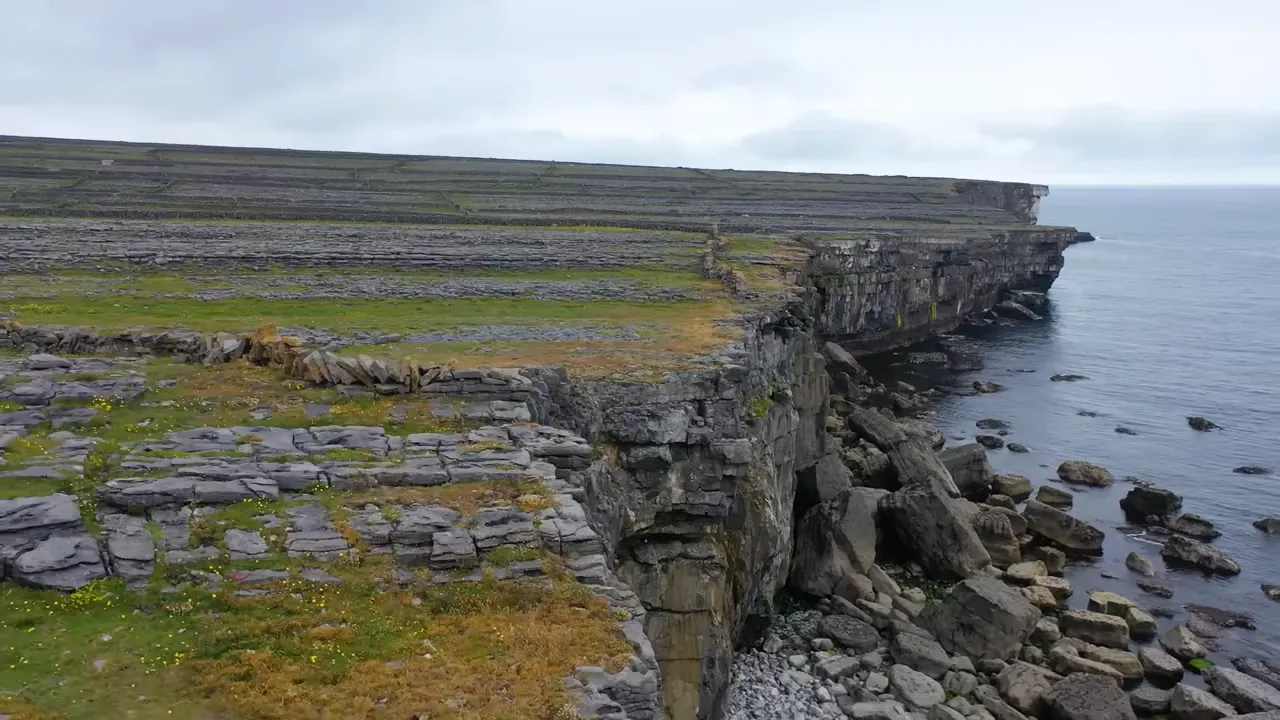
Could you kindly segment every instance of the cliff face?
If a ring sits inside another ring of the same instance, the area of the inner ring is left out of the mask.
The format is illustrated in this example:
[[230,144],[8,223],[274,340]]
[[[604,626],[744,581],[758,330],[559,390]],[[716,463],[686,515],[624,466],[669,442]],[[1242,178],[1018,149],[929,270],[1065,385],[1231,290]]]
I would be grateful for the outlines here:
[[797,279],[801,285],[786,308],[750,319],[744,341],[716,369],[673,373],[659,383],[570,383],[564,376],[542,378],[545,421],[578,429],[605,451],[585,474],[586,506],[614,554],[617,572],[635,591],[648,610],[646,630],[660,662],[666,711],[673,720],[719,717],[734,648],[770,617],[774,596],[786,582],[791,558],[797,486],[830,471],[835,445],[824,430],[829,397],[821,343],[831,338],[870,351],[903,344],[955,328],[966,316],[992,308],[1008,289],[1047,289],[1062,266],[1062,251],[1074,237],[1074,230],[1032,229],[989,234],[851,241],[809,240],[810,260]]

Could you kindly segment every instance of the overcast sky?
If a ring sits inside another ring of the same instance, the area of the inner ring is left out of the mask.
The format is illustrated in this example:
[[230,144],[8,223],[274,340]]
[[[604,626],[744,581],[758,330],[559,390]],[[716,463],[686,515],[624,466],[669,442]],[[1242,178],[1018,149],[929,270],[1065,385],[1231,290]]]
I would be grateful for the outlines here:
[[959,176],[1052,183],[1280,183],[1280,0],[789,0],[0,0],[0,134],[723,167]]

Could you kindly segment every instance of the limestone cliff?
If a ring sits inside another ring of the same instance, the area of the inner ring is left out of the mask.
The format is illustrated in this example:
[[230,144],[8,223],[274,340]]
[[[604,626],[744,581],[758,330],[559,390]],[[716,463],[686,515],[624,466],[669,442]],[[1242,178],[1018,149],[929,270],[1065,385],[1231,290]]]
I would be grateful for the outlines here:
[[538,378],[541,421],[579,430],[605,451],[584,474],[585,505],[613,553],[617,574],[632,586],[648,611],[647,632],[660,662],[666,710],[673,720],[719,717],[734,646],[767,622],[775,595],[786,582],[791,558],[797,486],[818,484],[832,464],[820,462],[837,450],[824,425],[829,401],[828,374],[819,347],[830,338],[863,350],[880,350],[953,329],[965,318],[993,307],[1009,289],[1046,290],[1062,268],[1062,251],[1074,240],[1074,229],[1027,229],[852,240],[801,238],[809,257],[796,276],[797,286],[784,307],[747,318],[744,340],[721,358],[717,368],[673,373],[656,383],[574,382],[552,372]]

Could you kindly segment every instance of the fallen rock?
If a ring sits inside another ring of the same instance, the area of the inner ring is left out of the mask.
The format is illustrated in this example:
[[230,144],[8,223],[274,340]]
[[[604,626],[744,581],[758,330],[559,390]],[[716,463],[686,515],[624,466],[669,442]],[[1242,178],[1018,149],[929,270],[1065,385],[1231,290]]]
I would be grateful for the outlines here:
[[1187,416],[1188,425],[1194,430],[1204,432],[1221,429],[1220,426],[1205,418],[1197,416]]
[[1071,460],[1061,463],[1057,470],[1057,474],[1060,480],[1069,484],[1092,486],[1110,486],[1113,482],[1113,478],[1110,472],[1098,465],[1089,462],[1077,460]]
[[842,647],[850,649],[859,654],[869,653],[879,647],[881,640],[879,633],[875,628],[866,623],[846,615],[827,615],[819,623],[817,631],[820,636],[829,638]]
[[1052,577],[1038,577],[1034,579],[1034,585],[1047,590],[1058,600],[1059,604],[1065,604],[1068,598],[1073,594],[1073,590],[1068,580],[1062,577],[1050,576]]
[[1208,573],[1236,575],[1241,572],[1239,565],[1222,551],[1190,538],[1174,535],[1168,538],[1161,552],[1162,558],[1169,564],[1194,566]]
[[1020,443],[1011,442],[1006,445],[1006,449],[1010,452],[1020,454],[1026,454],[1031,452],[1031,448]]
[[847,351],[834,342],[828,342],[823,345],[822,352],[828,362],[836,371],[848,373],[852,377],[860,377],[867,374],[866,369]]
[[1158,631],[1158,626],[1153,616],[1137,607],[1132,607],[1125,611],[1124,618],[1130,629],[1130,637],[1137,641],[1145,641],[1154,637]]
[[980,574],[969,578],[952,587],[943,597],[927,606],[918,619],[919,624],[932,632],[944,649],[953,654],[965,655],[975,660],[1012,658],[1031,634],[1042,614],[1015,590],[989,575]]
[[1011,300],[1006,300],[999,303],[992,308],[994,312],[1002,316],[1017,319],[1021,319],[1037,321],[1043,318],[1031,309]]
[[1138,581],[1136,585],[1146,593],[1167,599],[1173,597],[1173,590],[1168,586],[1153,582],[1145,581]]
[[916,633],[898,632],[889,646],[890,655],[896,663],[903,664],[936,680],[941,680],[951,668],[952,661],[941,645],[931,638]]
[[1048,485],[1041,485],[1036,492],[1036,500],[1047,505],[1061,509],[1068,509],[1072,507],[1074,502],[1074,497],[1070,492]]
[[1138,433],[1130,428],[1123,426],[1117,426],[1114,430],[1115,433],[1128,436],[1136,436]]
[[972,383],[972,387],[978,392],[984,394],[992,394],[1003,390],[1003,386],[993,382],[977,380]]
[[936,680],[905,665],[897,664],[889,668],[888,675],[893,693],[908,706],[915,709],[924,710],[944,702],[946,698],[944,690]]
[[26,368],[32,370],[63,369],[67,369],[72,367],[73,363],[69,360],[50,354],[41,353],[30,355],[26,360]]
[[992,430],[1002,430],[1009,429],[1010,425],[1005,421],[997,419],[981,419],[976,422],[976,426],[981,429]]
[[1204,657],[1206,653],[1205,649],[1197,640],[1195,636],[1186,626],[1178,625],[1172,627],[1159,637],[1159,643],[1169,654],[1184,662]]
[[1093,555],[1101,554],[1105,534],[1093,526],[1058,509],[1034,500],[1028,500],[1022,516],[1027,520],[1028,530],[1031,534],[1053,543],[1068,552]]
[[1261,584],[1261,589],[1265,596],[1274,601],[1280,602],[1280,585],[1274,584]]
[[1170,700],[1170,710],[1173,720],[1218,720],[1235,714],[1230,705],[1203,690],[1179,682],[1173,689]]
[[1091,591],[1088,596],[1087,610],[1115,616],[1123,618],[1128,610],[1137,606],[1133,601],[1121,595],[1108,591]]
[[1252,525],[1259,530],[1269,534],[1280,534],[1280,518],[1271,517],[1256,521]]
[[983,495],[987,493],[993,482],[993,470],[988,460],[985,448],[977,443],[969,443],[938,452],[937,457],[951,475],[953,481],[961,496],[966,497]]
[[1147,716],[1167,714],[1170,709],[1172,691],[1158,688],[1150,685],[1144,685],[1131,691],[1129,697],[1131,706],[1138,716]]
[[975,437],[975,441],[979,444],[988,449],[999,449],[1005,447],[1005,442],[1001,437],[993,435],[979,435]]
[[1113,679],[1093,674],[1075,673],[1056,683],[1044,698],[1048,711],[1048,717],[1054,720],[1137,720],[1128,698],[1120,687]]
[[1026,720],[1026,716],[1003,700],[994,686],[988,685],[980,685],[973,692],[973,696],[981,705],[986,712],[984,715],[976,711],[972,717],[992,717],[998,720]]
[[1059,623],[1064,636],[1079,639],[1089,643],[1122,649],[1128,648],[1129,630],[1127,623],[1121,618],[1101,613],[1084,610],[1072,610],[1062,613]]
[[1155,516],[1161,518],[1173,516],[1180,511],[1182,504],[1182,498],[1171,491],[1154,486],[1134,486],[1120,501],[1120,506],[1126,517],[1130,522],[1146,523],[1150,517]]
[[1063,678],[1041,667],[1020,661],[1016,661],[1009,664],[996,678],[996,685],[1006,701],[1020,712],[1030,716],[1039,716],[1046,695],[1052,689],[1054,684]]
[[818,597],[838,594],[852,600],[857,599],[848,586],[853,575],[865,574],[874,562],[877,542],[877,508],[886,491],[869,488],[852,488],[838,492],[835,498],[810,508],[799,521],[795,533],[795,545],[789,582],[793,587]]
[[885,514],[900,541],[913,551],[919,562],[932,577],[943,579],[965,579],[991,564],[991,558],[968,519],[962,513],[955,499],[945,496],[930,484],[919,484],[904,488],[885,497],[880,504],[881,512]]
[[1241,713],[1251,713],[1280,710],[1280,689],[1275,688],[1260,680],[1237,670],[1220,666],[1213,666],[1203,672],[1203,677],[1208,685],[1216,695],[1227,702]]
[[1232,663],[1237,670],[1261,681],[1276,689],[1280,689],[1280,664],[1271,663],[1254,658],[1242,658],[1233,659]]
[[971,525],[989,555],[992,565],[1001,569],[1021,561],[1021,545],[1018,539],[1018,534],[1013,525],[1013,517],[1017,517],[1025,525],[1020,516],[1011,516],[993,507],[980,510],[971,520]]
[[1230,610],[1199,604],[1189,604],[1184,607],[1192,615],[1201,617],[1218,626],[1226,628],[1238,627],[1252,630],[1257,628],[1256,620],[1252,615],[1243,612]]
[[1255,475],[1268,475],[1273,472],[1270,468],[1259,466],[1240,466],[1233,469],[1233,472],[1238,474]]
[[1009,566],[1005,571],[1004,581],[1020,585],[1028,585],[1034,582],[1035,578],[1050,575],[1043,561],[1036,560],[1017,563]]
[[1163,524],[1165,528],[1179,534],[1202,540],[1212,540],[1222,535],[1211,522],[1204,518],[1194,514],[1187,513],[1176,517],[1165,519]]
[[1184,674],[1184,669],[1182,664],[1179,660],[1163,650],[1153,647],[1141,649],[1139,656],[1145,675],[1148,681],[1159,687],[1168,688],[1180,681]]
[[1140,575],[1147,577],[1155,577],[1155,570],[1151,561],[1144,556],[1136,552],[1130,552],[1126,557],[1125,564],[1128,569]]
[[36,543],[33,548],[17,556],[12,562],[11,575],[14,581],[28,586],[68,591],[79,589],[90,582],[107,576],[97,541],[86,533],[52,536]]
[[991,485],[992,493],[1007,496],[1020,503],[1030,497],[1032,490],[1032,484],[1029,478],[1020,475],[1006,474],[996,474],[993,479]]
[[1081,656],[1087,659],[1107,665],[1117,671],[1126,685],[1137,684],[1144,676],[1144,670],[1138,655],[1129,651],[1086,644],[1079,651]]
[[1124,678],[1120,672],[1106,663],[1083,657],[1078,647],[1086,647],[1095,648],[1099,647],[1080,641],[1067,638],[1051,647],[1048,657],[1048,666],[1059,674],[1068,675],[1076,673],[1084,673],[1106,677],[1112,679],[1118,684],[1123,682]]
[[1044,563],[1049,574],[1053,576],[1061,576],[1065,573],[1066,559],[1066,555],[1060,550],[1054,547],[1044,546],[1030,548],[1029,557],[1038,559]]

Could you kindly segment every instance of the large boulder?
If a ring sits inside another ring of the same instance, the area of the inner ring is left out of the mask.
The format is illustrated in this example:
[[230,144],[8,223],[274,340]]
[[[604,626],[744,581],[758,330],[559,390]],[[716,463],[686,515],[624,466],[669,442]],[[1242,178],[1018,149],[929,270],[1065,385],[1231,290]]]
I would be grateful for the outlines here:
[[1169,654],[1181,661],[1185,662],[1205,656],[1206,652],[1204,648],[1198,641],[1195,636],[1186,626],[1178,625],[1172,627],[1159,637],[1159,643]]
[[1179,682],[1174,688],[1170,700],[1170,709],[1173,720],[1218,720],[1235,714],[1231,706],[1208,692]]
[[1111,473],[1103,467],[1089,462],[1078,460],[1071,460],[1061,463],[1057,470],[1057,474],[1060,480],[1069,484],[1092,486],[1108,486],[1112,484],[1113,480]]
[[1177,535],[1173,535],[1168,538],[1161,552],[1161,557],[1170,565],[1191,565],[1211,574],[1238,575],[1241,571],[1240,566],[1222,551],[1190,538]]
[[93,581],[108,576],[97,541],[86,533],[66,535],[56,535],[38,542],[29,550],[16,557],[11,568],[12,579],[20,583],[34,587],[73,591]]
[[1056,508],[1034,500],[1028,500],[1022,514],[1028,524],[1028,532],[1071,553],[1093,555],[1101,554],[1105,535],[1101,530]]
[[841,492],[833,499],[810,508],[798,522],[790,579],[791,587],[819,597],[835,594],[853,600],[857,598],[850,585],[853,575],[866,573],[874,562],[877,539],[876,510],[886,491],[869,488],[851,488]]
[[995,493],[1005,495],[1011,498],[1016,502],[1020,502],[1030,497],[1032,490],[1032,484],[1029,478],[1019,475],[1001,474],[994,477],[991,490]]
[[970,523],[987,552],[993,565],[1000,568],[1006,568],[1021,561],[1021,547],[1016,530],[1013,526],[1011,517],[993,508],[979,510],[972,518]]
[[1182,498],[1171,491],[1153,486],[1135,486],[1120,501],[1120,506],[1127,519],[1132,522],[1145,523],[1153,516],[1160,518],[1172,516],[1176,514],[1181,510]]
[[1221,532],[1214,526],[1212,522],[1198,515],[1190,513],[1185,513],[1174,517],[1166,518],[1163,523],[1165,528],[1179,534],[1202,540],[1211,540],[1221,536]]
[[1275,688],[1280,689],[1280,664],[1255,658],[1242,657],[1234,659],[1232,663],[1236,669],[1250,676],[1262,681]]
[[828,638],[841,647],[849,649],[859,654],[864,654],[872,651],[879,647],[881,640],[879,633],[874,627],[853,617],[842,615],[829,615],[820,620],[817,631],[820,636]]
[[927,606],[917,620],[920,625],[930,630],[948,652],[968,656],[973,659],[1006,659],[1015,655],[1034,630],[1041,617],[1040,611],[1023,597],[1017,590],[986,574],[978,574],[953,586],[943,597]]
[[927,443],[909,436],[895,423],[874,410],[853,406],[846,418],[849,427],[887,455],[898,476],[899,481],[904,487],[929,486],[945,496],[960,497],[960,492],[946,467]]
[[1062,613],[1060,620],[1060,626],[1064,635],[1090,643],[1114,648],[1127,649],[1129,640],[1129,628],[1124,619],[1111,615],[1085,610],[1073,610]]
[[991,558],[957,501],[941,492],[931,483],[909,485],[881,500],[880,507],[900,542],[912,551],[922,566],[935,578],[954,580],[967,578],[990,564]]
[[0,501],[0,534],[16,534],[23,537],[46,536],[56,530],[71,529],[79,526],[81,516],[79,506],[74,497],[64,494],[56,494],[48,496],[28,497]]
[[1127,697],[1119,685],[1111,678],[1089,673],[1074,673],[1055,684],[1044,698],[1050,720],[1137,720]]
[[1203,675],[1207,683],[1214,693],[1230,704],[1241,713],[1252,713],[1270,711],[1280,711],[1280,689],[1275,688],[1260,680],[1234,669],[1220,666],[1213,666],[1206,670]]
[[1021,661],[1016,661],[1006,666],[996,678],[996,684],[1002,696],[1017,710],[1031,717],[1039,715],[1044,699],[1055,683],[1062,677],[1044,668]]
[[850,353],[834,342],[828,342],[823,345],[822,351],[832,371],[848,373],[852,377],[860,377],[868,373]]
[[1183,678],[1184,670],[1181,661],[1161,649],[1154,647],[1143,648],[1138,657],[1143,667],[1144,673],[1149,682],[1163,688],[1171,687]]
[[896,663],[904,664],[939,681],[951,669],[951,660],[946,651],[933,638],[910,632],[898,632],[889,646],[890,655]]
[[969,443],[937,452],[939,458],[950,474],[961,495],[967,497],[985,494],[992,486],[994,475],[984,447],[977,443]]

